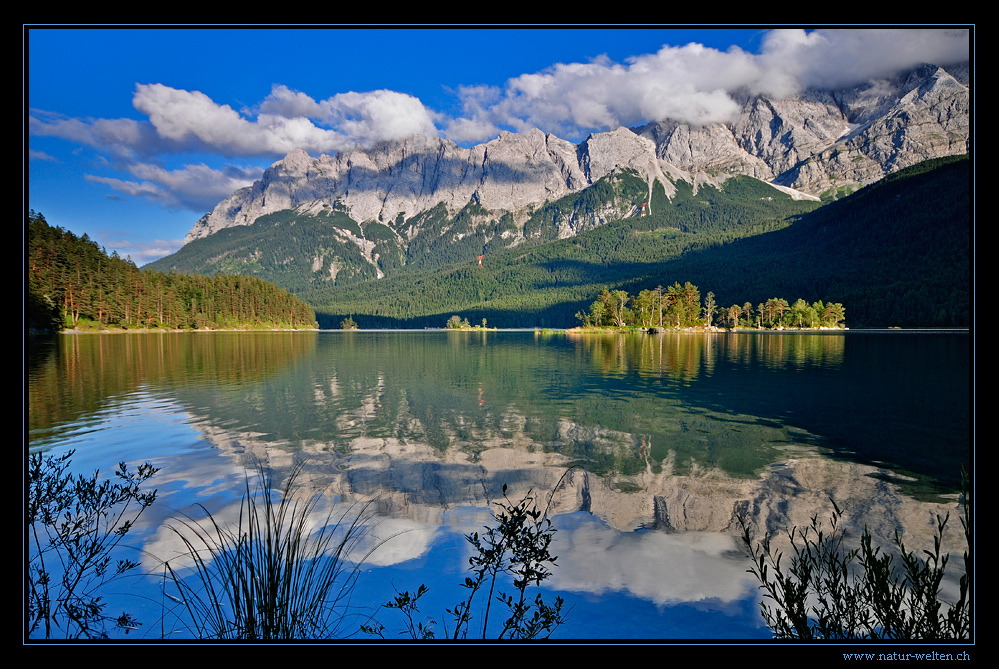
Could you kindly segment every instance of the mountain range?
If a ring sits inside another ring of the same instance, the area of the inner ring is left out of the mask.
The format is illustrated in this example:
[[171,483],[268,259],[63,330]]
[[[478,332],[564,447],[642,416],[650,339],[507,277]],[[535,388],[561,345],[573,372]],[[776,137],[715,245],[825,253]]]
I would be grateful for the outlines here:
[[[179,252],[150,265],[153,269],[211,273],[231,272],[256,274],[296,292],[315,306],[331,300],[336,288],[418,271],[439,271],[453,264],[474,262],[476,258],[573,238],[624,219],[673,217],[680,202],[706,197],[720,207],[717,194],[727,191],[745,204],[746,179],[762,182],[750,188],[753,200],[776,203],[772,218],[783,219],[848,195],[901,169],[929,159],[969,153],[971,141],[969,68],[965,63],[946,67],[923,65],[865,85],[835,90],[810,90],[782,99],[743,95],[740,114],[730,122],[696,126],[668,120],[592,134],[577,145],[536,129],[518,134],[505,132],[492,141],[466,149],[442,138],[418,136],[315,158],[298,149],[272,165],[257,182],[230,195],[194,225]],[[752,236],[780,225],[747,226],[743,219],[741,231],[727,237]]]

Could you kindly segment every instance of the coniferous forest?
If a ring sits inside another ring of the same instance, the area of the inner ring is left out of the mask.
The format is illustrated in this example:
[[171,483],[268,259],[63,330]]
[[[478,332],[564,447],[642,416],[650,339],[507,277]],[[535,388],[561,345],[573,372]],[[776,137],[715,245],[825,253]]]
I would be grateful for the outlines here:
[[122,259],[115,253],[109,255],[85,234],[81,237],[59,227],[50,226],[42,214],[30,211],[27,219],[26,296],[26,327],[31,331],[56,331],[66,328],[92,329],[115,328],[212,329],[235,328],[317,328],[314,311],[300,300],[271,284],[255,277],[224,275],[209,276],[140,271],[130,259]]
[[[229,328],[255,323],[289,327],[339,328],[346,319],[361,329],[443,327],[452,314],[476,324],[485,318],[492,327],[569,327],[582,324],[610,324],[608,313],[649,323],[646,305],[651,293],[689,284],[714,291],[710,316],[687,309],[682,319],[732,327],[811,327],[843,324],[843,310],[849,310],[849,327],[946,327],[970,325],[971,171],[967,155],[933,160],[904,169],[841,199],[827,203],[797,201],[761,182],[742,176],[696,190],[681,180],[668,204],[642,216],[613,220],[560,239],[554,222],[585,219],[607,201],[633,201],[648,185],[629,172],[612,175],[591,188],[537,209],[511,244],[505,236],[517,229],[508,215],[489,223],[489,214],[472,203],[453,219],[439,206],[403,223],[419,233],[408,242],[388,225],[375,221],[357,222],[338,209],[314,215],[287,210],[197,240],[140,271],[130,261],[106,255],[91,241],[47,226],[39,213],[30,215],[29,317],[33,328],[52,323],[78,328],[80,321],[120,327]],[[597,318],[590,308],[607,292],[629,294],[629,310],[607,310]],[[374,249],[367,260],[358,250],[358,239]],[[62,245],[75,245],[75,249],[57,260]],[[658,184],[653,201],[668,201]],[[310,308],[265,281],[291,292]]]
[[[585,323],[582,316],[605,289],[634,295],[677,283],[710,287],[718,306],[713,323],[768,328],[759,307],[778,295],[795,301],[787,310],[777,309],[782,318],[797,303],[793,327],[811,317],[802,304],[828,312],[817,321],[835,318],[828,305],[840,304],[849,314],[849,327],[959,327],[971,325],[971,238],[970,167],[967,155],[928,161],[897,172],[842,199],[822,205],[781,200],[770,187],[744,179],[726,182],[724,191],[703,187],[695,196],[680,189],[670,206],[649,216],[614,221],[572,237],[486,253],[480,267],[474,258],[429,270],[403,269],[393,276],[313,291],[303,296],[315,307],[321,327],[333,327],[349,313],[360,327],[441,327],[453,313],[474,323],[484,318],[497,327],[568,327]],[[740,317],[729,305],[743,305]]]

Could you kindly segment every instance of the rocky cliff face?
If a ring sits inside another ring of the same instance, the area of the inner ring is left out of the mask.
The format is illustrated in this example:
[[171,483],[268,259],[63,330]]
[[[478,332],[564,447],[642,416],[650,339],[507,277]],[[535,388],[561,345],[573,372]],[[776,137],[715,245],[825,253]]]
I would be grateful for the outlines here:
[[889,79],[837,91],[810,90],[796,97],[777,100],[745,95],[739,117],[729,123],[695,127],[667,120],[632,130],[622,128],[592,135],[577,145],[536,129],[524,134],[502,133],[495,140],[467,149],[444,139],[419,136],[315,159],[299,149],[274,164],[254,186],[238,190],[195,224],[184,243],[228,227],[251,224],[262,215],[291,208],[314,214],[335,205],[346,207],[355,221],[380,220],[390,225],[443,204],[452,215],[473,201],[497,216],[509,213],[520,225],[532,208],[582,190],[615,171],[633,169],[651,185],[658,180],[672,196],[674,181],[721,184],[730,175],[747,175],[811,197],[847,192],[873,182],[894,171],[930,158],[967,153],[970,141],[970,97],[966,65],[948,70],[927,64]]
[[656,142],[658,158],[688,172],[743,174],[815,195],[839,188],[851,189],[877,181],[892,172],[930,158],[967,153],[970,140],[969,120],[970,94],[964,68],[955,68],[955,76],[936,66],[926,65],[888,80],[872,82],[860,87],[835,91],[812,90],[792,99],[774,100],[758,97],[744,99],[741,116],[733,123],[695,128],[667,121],[646,126],[638,132]]

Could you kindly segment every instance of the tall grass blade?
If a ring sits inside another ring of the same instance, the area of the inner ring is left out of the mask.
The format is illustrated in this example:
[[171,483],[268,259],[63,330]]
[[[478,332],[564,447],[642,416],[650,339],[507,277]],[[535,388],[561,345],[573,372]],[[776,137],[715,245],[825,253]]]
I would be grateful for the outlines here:
[[258,463],[254,487],[248,474],[236,526],[225,526],[201,505],[207,520],[198,522],[186,516],[170,527],[185,547],[181,557],[193,565],[181,571],[166,563],[166,571],[183,604],[184,622],[195,636],[204,639],[318,639],[336,636],[357,576],[357,566],[351,562],[351,554],[361,539],[366,506],[351,506],[337,517],[332,509],[319,523],[314,523],[321,494],[302,499],[296,482],[304,464],[296,466],[279,492],[273,490],[273,480]]

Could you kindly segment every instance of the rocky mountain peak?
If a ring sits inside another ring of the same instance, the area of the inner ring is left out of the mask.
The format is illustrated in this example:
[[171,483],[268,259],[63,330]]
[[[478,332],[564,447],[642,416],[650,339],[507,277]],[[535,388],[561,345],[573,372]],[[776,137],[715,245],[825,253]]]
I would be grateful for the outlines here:
[[970,96],[967,63],[945,68],[927,64],[865,85],[835,90],[813,90],[782,99],[743,95],[740,114],[729,122],[695,126],[667,119],[631,130],[623,127],[590,135],[577,145],[535,128],[525,133],[502,132],[491,141],[467,149],[442,138],[413,135],[406,139],[314,158],[298,148],[271,166],[254,186],[240,189],[197,222],[185,239],[186,243],[227,227],[252,224],[259,216],[285,209],[317,210],[339,204],[348,207],[354,220],[394,222],[400,214],[407,219],[442,204],[453,215],[473,200],[497,217],[509,212],[520,223],[530,209],[584,189],[617,170],[632,169],[651,185],[658,180],[670,196],[678,179],[692,184],[721,183],[730,175],[745,175],[815,196],[846,192],[875,181],[895,170],[929,158],[968,152],[970,137]]

